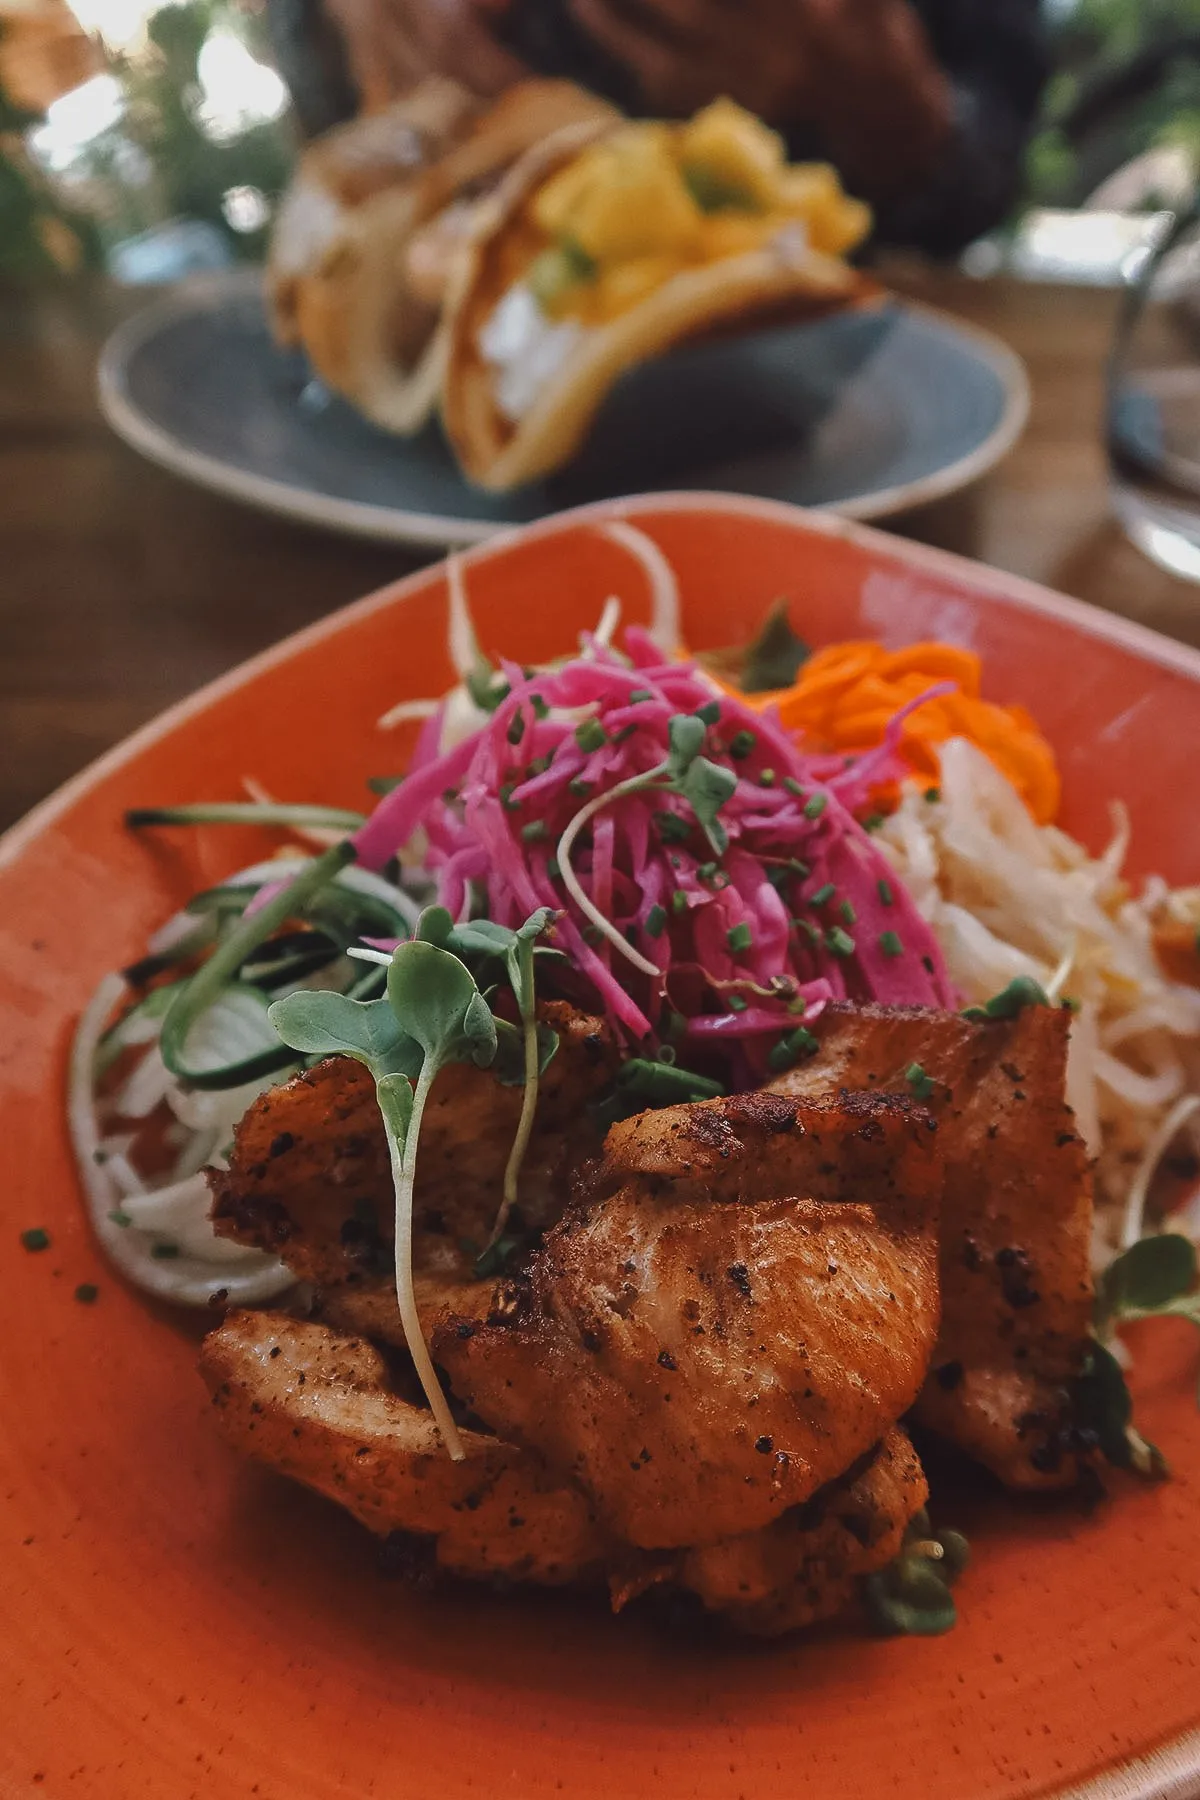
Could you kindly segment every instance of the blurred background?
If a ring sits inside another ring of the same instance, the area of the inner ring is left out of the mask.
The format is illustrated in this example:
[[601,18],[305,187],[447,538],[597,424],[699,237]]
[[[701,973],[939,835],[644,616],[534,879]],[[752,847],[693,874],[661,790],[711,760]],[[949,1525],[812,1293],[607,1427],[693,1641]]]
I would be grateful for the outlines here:
[[[335,45],[315,32],[303,0],[268,10],[262,0],[0,0],[0,270],[25,279],[103,266],[121,283],[151,282],[258,257],[300,141],[296,108],[278,69],[286,66],[305,127],[318,129],[349,110],[354,96]],[[1026,276],[1105,280],[1154,235],[1153,216],[1190,194],[1200,165],[1200,0],[1044,0],[1052,72],[1043,92],[1040,121],[1026,152],[1021,197],[1004,227],[967,251],[966,268],[982,276],[1004,266]]]
[[[109,334],[147,304],[153,286],[261,261],[277,207],[305,140],[374,98],[369,85],[387,59],[340,36],[331,23],[399,16],[402,0],[0,0],[0,606],[0,827],[164,705],[292,630],[409,569],[436,550],[375,543],[252,511],[144,463],[105,426],[96,402],[96,364]],[[918,319],[949,318],[1015,352],[1028,374],[1032,408],[1021,441],[983,481],[889,521],[890,528],[1008,569],[1200,645],[1200,233],[1186,236],[1200,169],[1200,0],[1042,0],[1040,29],[1035,0],[913,0],[952,51],[961,20],[978,34],[955,99],[953,153],[928,181],[923,204],[885,238],[879,278]],[[412,10],[443,19],[442,66],[466,52],[452,22],[466,11],[537,23],[585,10],[609,20],[668,4],[661,0],[411,0]],[[1169,332],[1130,327],[1132,284],[1150,273],[1172,232]],[[532,45],[539,68],[572,67],[560,41]],[[886,53],[876,94],[884,108],[903,88]],[[979,42],[1012,26],[1003,71]],[[757,18],[783,15],[794,0],[753,0]],[[913,379],[912,407],[923,419],[939,409]],[[1114,409],[1110,368],[1132,371]],[[1014,105],[988,126],[989,96]],[[860,16],[868,0],[844,0],[845,15]],[[845,111],[870,126],[870,107]],[[1151,376],[1134,380],[1144,350]]]

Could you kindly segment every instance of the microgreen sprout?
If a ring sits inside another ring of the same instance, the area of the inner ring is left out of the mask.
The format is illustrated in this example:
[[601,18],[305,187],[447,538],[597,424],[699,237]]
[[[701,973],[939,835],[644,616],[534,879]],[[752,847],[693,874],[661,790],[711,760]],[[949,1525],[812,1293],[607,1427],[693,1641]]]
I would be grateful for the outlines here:
[[946,1530],[933,1533],[927,1513],[923,1509],[909,1522],[900,1553],[887,1567],[865,1578],[862,1588],[864,1603],[874,1628],[883,1635],[940,1635],[953,1628],[957,1615],[950,1589],[969,1561],[968,1541],[958,1532]]
[[454,1061],[486,1067],[496,1058],[496,1022],[471,973],[457,956],[419,938],[400,945],[390,958],[386,998],[362,1003],[331,991],[299,991],[272,1005],[270,1020],[285,1043],[307,1055],[346,1054],[365,1064],[375,1080],[377,1101],[385,1126],[395,1194],[395,1253],[397,1298],[407,1345],[442,1438],[453,1460],[463,1460],[465,1452],[423,1336],[415,1299],[412,1266],[412,1210],[420,1128],[429,1093],[439,1072]]
[[[669,755],[649,770],[631,777],[587,802],[567,825],[557,845],[556,855],[564,885],[597,932],[644,974],[658,980],[662,969],[635,949],[587,895],[571,864],[571,851],[582,830],[600,810],[629,795],[653,789],[679,794],[688,802],[696,820],[719,856],[728,847],[728,836],[716,814],[737,788],[734,773],[700,754],[709,720],[699,714],[676,714],[668,725]],[[682,840],[691,834],[685,819],[665,810],[655,815],[661,833]]]
[[1132,1421],[1132,1405],[1123,1373],[1109,1347],[1120,1325],[1154,1317],[1179,1317],[1200,1327],[1197,1249],[1190,1239],[1172,1232],[1142,1238],[1110,1263],[1097,1282],[1094,1325],[1097,1341],[1091,1346],[1083,1373],[1075,1385],[1076,1412],[1080,1422],[1096,1431],[1101,1450],[1110,1462],[1153,1479],[1169,1473],[1164,1456],[1137,1431]]
[[[455,924],[448,911],[435,905],[421,914],[414,937],[389,954],[359,946],[353,952],[359,960],[387,964],[387,997],[361,1002],[332,991],[299,991],[272,1005],[269,1017],[281,1040],[306,1055],[346,1054],[363,1063],[375,1079],[377,1100],[386,1130],[395,1194],[396,1291],[406,1340],[427,1399],[452,1458],[462,1460],[463,1448],[426,1346],[416,1308],[412,1272],[412,1213],[419,1135],[429,1092],[440,1070],[455,1062],[495,1068],[500,1080],[513,1079],[504,1050],[510,1039],[519,1042],[516,1081],[523,1089],[521,1113],[505,1171],[501,1204],[488,1249],[498,1244],[517,1196],[519,1176],[534,1122],[540,1075],[558,1047],[558,1035],[536,1023],[534,966],[536,942],[552,920],[549,910],[540,908],[517,931],[483,920]],[[521,1028],[495,1018],[466,961],[502,960],[517,1002]]]

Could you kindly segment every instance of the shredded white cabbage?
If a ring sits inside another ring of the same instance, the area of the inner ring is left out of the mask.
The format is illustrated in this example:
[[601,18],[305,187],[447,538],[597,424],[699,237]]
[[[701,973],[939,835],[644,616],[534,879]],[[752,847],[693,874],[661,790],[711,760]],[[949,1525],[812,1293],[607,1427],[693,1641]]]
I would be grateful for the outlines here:
[[1098,858],[1058,828],[1036,826],[1015,789],[977,748],[963,739],[941,745],[941,784],[935,799],[916,783],[906,787],[900,806],[881,828],[877,838],[940,941],[951,977],[970,1003],[982,1003],[1021,973],[1079,1004],[1073,1023],[1067,1087],[1080,1129],[1096,1160],[1097,1260],[1103,1265],[1123,1246],[1131,1197],[1140,1220],[1156,1166],[1174,1143],[1197,1142],[1198,1108],[1182,1106],[1183,1097],[1200,1094],[1200,991],[1167,978],[1153,947],[1153,918],[1169,894],[1163,882],[1154,879],[1135,897],[1118,874],[1130,839],[1124,808],[1114,807],[1114,838]]

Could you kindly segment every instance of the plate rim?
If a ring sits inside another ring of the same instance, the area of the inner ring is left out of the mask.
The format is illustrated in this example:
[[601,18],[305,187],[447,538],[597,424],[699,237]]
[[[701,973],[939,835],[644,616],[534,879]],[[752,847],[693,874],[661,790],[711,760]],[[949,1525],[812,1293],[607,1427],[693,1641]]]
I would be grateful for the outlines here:
[[1088,636],[1103,639],[1200,683],[1200,650],[1137,622],[1023,577],[956,553],[908,539],[824,509],[808,509],[786,501],[719,491],[682,489],[599,500],[493,533],[484,541],[455,551],[332,611],[272,643],[161,710],[61,784],[0,834],[0,872],[10,867],[39,834],[105,778],[225,694],[236,690],[305,647],[338,634],[349,623],[411,598],[452,554],[460,557],[464,570],[508,549],[515,541],[623,519],[634,524],[643,513],[722,511],[731,516],[785,523],[797,521],[819,534],[857,544],[934,579],[969,580],[990,598],[999,598],[1035,613],[1068,622]]
[[[508,528],[462,554],[465,569],[503,553],[517,540],[542,537],[657,512],[723,511],[727,516],[796,523],[820,535],[859,544],[932,579],[970,579],[980,594],[1071,625],[1087,637],[1110,643],[1191,679],[1200,691],[1200,650],[1042,585],[952,553],[895,536],[837,515],[753,496],[685,490],[588,503],[520,528]],[[120,768],[226,694],[248,684],[308,646],[334,637],[357,620],[412,599],[441,566],[434,562],[282,638],[165,709],[53,791],[0,836],[0,870],[11,870],[34,843],[78,802]],[[1196,1800],[1200,1793],[1200,1721],[1151,1749],[1099,1770],[1074,1784],[1041,1790],[1042,1800]]]
[[[115,328],[101,348],[96,377],[97,398],[103,418],[118,437],[147,460],[191,484],[267,514],[370,541],[438,548],[470,547],[523,527],[440,515],[324,495],[311,488],[240,469],[221,458],[196,449],[149,417],[127,393],[126,373],[133,356],[169,322],[215,307],[222,300],[261,292],[261,271],[242,268],[192,277],[143,306]],[[1031,409],[1031,388],[1024,362],[1007,344],[987,330],[924,302],[889,294],[891,304],[968,343],[999,381],[1004,395],[1000,419],[980,444],[938,471],[827,506],[845,519],[874,520],[923,507],[971,485],[1007,456],[1025,429]],[[576,507],[543,515],[557,518]]]

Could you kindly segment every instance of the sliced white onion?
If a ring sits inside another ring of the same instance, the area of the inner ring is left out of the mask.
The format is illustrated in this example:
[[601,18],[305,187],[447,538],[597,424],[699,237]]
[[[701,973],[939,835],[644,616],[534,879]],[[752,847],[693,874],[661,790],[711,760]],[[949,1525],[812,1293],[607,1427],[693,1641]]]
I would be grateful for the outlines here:
[[650,584],[651,600],[650,634],[666,658],[674,655],[681,645],[681,614],[678,584],[672,566],[659,546],[649,535],[626,521],[608,521],[598,528],[604,535],[628,551],[642,567]]
[[182,1250],[178,1256],[155,1256],[155,1243],[181,1245],[181,1235],[166,1236],[113,1222],[112,1211],[128,1214],[126,1201],[109,1176],[103,1160],[104,1148],[96,1117],[92,1074],[97,1048],[108,1019],[125,994],[125,984],[119,973],[106,976],[81,1017],[71,1052],[68,1073],[68,1125],[93,1229],[108,1258],[129,1281],[155,1296],[190,1306],[205,1306],[221,1290],[232,1304],[252,1304],[274,1297],[294,1285],[294,1277],[281,1263],[261,1252],[238,1245],[221,1245],[214,1255],[215,1240],[208,1219],[207,1188],[201,1196],[198,1176],[191,1203],[195,1217],[187,1222],[188,1239],[203,1246],[202,1250]]

